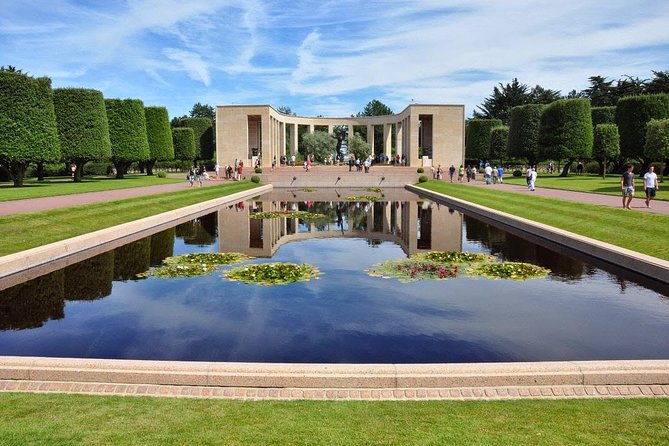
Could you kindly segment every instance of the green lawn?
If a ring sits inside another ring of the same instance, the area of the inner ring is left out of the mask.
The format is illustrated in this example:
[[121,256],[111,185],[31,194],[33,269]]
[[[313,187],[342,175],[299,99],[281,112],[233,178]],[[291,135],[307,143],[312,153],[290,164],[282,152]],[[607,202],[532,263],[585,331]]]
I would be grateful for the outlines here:
[[[573,174],[566,177],[560,177],[556,174],[552,175],[546,174],[540,174],[537,179],[537,187],[578,191],[621,196],[620,179],[620,175],[608,175],[605,180],[600,176],[591,174],[577,175]],[[669,200],[669,183],[665,182],[660,184],[656,199]],[[514,177],[508,174],[504,176],[504,183],[525,185],[526,181],[525,177]],[[635,183],[637,197],[644,197],[642,175],[637,175]]]
[[193,445],[212,444],[235,445],[410,445],[414,444],[431,445],[664,445],[669,444],[669,399],[525,401],[413,402],[259,401],[255,402],[215,400],[167,399],[144,397],[109,397],[80,395],[0,394],[0,445]]
[[257,187],[255,183],[243,181],[199,188],[188,188],[175,192],[144,196],[135,198],[97,203],[72,207],[0,217],[0,256],[17,252],[105,228],[197,203]]
[[118,179],[107,177],[86,177],[79,183],[74,183],[70,177],[50,177],[39,183],[35,178],[26,179],[23,187],[17,188],[10,182],[0,183],[0,201],[4,201],[72,194],[118,189],[166,184],[185,181],[185,174],[178,177],[159,178],[155,176],[148,176],[144,174],[126,175],[125,179]]
[[472,187],[460,184],[435,181],[418,184],[424,188],[542,223],[663,259],[669,260],[669,246],[666,242],[669,238],[669,216],[642,212],[634,212],[620,208],[614,208],[586,204],[570,201],[552,199],[486,188]]

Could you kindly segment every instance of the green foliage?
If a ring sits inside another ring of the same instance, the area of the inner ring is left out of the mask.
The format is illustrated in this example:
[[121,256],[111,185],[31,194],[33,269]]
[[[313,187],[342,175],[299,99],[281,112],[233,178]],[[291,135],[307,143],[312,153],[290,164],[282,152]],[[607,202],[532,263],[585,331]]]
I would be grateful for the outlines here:
[[418,168],[417,169],[417,173],[424,173],[424,168],[420,167]]
[[263,170],[262,172],[262,168],[258,167],[254,169],[254,172],[258,174],[262,174]]
[[54,103],[57,126],[63,160],[68,163],[76,163],[78,170],[86,162],[92,160],[105,160],[111,158],[111,144],[106,109],[102,92],[97,90],[77,88],[59,88],[54,90]]
[[253,176],[252,176],[250,180],[252,181],[250,182],[256,183],[260,183],[260,177],[259,177],[255,175]]
[[376,202],[380,200],[380,197],[373,196],[367,195],[364,195],[360,196],[349,196],[345,197],[346,202],[347,201],[362,202]]
[[102,298],[111,294],[114,268],[114,251],[109,251],[93,257],[79,262],[69,266],[64,269],[64,290],[67,300],[93,300]]
[[371,151],[370,145],[357,133],[349,138],[348,145],[348,150],[349,154],[353,154],[357,159],[363,161],[370,155]]
[[591,113],[593,128],[600,124],[615,124],[616,106],[601,106],[599,107],[591,107]]
[[317,268],[309,264],[304,263],[300,264],[275,262],[277,263],[267,263],[255,264],[234,268],[225,272],[225,276],[232,281],[240,281],[244,283],[253,283],[267,286],[272,285],[281,285],[301,281],[308,281],[312,278],[316,278],[321,273]]
[[150,266],[151,252],[151,238],[147,237],[114,249],[114,280],[130,280],[135,279],[138,274],[148,270]]
[[523,280],[545,277],[550,271],[550,270],[534,265],[526,263],[510,262],[495,262],[491,263],[483,263],[472,266],[467,269],[467,274],[473,276],[479,276],[491,279],[500,279]]
[[172,136],[175,155],[175,159],[185,161],[189,161],[194,159],[196,154],[196,149],[193,129],[184,127],[172,128]]
[[521,177],[523,174],[521,170],[517,169],[513,171],[513,177]]
[[136,99],[106,99],[105,102],[109,126],[110,137],[112,148],[112,161],[115,165],[117,170],[117,178],[122,178],[127,168],[132,162],[149,160],[149,150],[143,101]]
[[460,264],[481,262],[494,260],[494,256],[482,253],[474,252],[450,251],[430,251],[432,252],[414,254],[410,257],[413,259],[420,259],[437,263],[458,263]]
[[593,134],[590,101],[586,99],[563,99],[547,105],[541,117],[540,136],[539,140],[541,158],[558,160],[563,159],[590,158],[592,152]]
[[32,78],[18,71],[8,71],[0,70],[0,162],[13,176],[15,186],[22,186],[26,168],[30,162],[43,162],[58,161],[61,155],[59,145],[53,101],[53,93],[50,79],[45,77],[41,78]]
[[535,165],[539,159],[539,140],[541,116],[546,105],[538,104],[529,104],[513,107],[510,112],[510,124],[508,140],[508,156],[515,158],[525,158],[531,165]]
[[193,129],[195,145],[195,159],[201,160],[212,159],[214,151],[213,128],[212,120],[204,117],[197,117],[193,118],[187,118],[179,120],[179,127],[187,127]]
[[47,274],[12,287],[0,291],[0,330],[18,330],[42,327],[46,321],[62,319],[64,315],[64,275],[62,270]]
[[490,159],[502,160],[507,158],[508,154],[507,149],[509,133],[509,126],[502,126],[491,129],[490,140],[490,146],[489,151],[490,155]]
[[423,175],[421,175],[418,180],[419,180],[420,183],[423,183],[428,181],[429,180],[427,176]]
[[538,85],[531,89],[525,84],[520,83],[516,77],[511,82],[504,85],[500,82],[493,90],[493,94],[489,97],[485,99],[483,104],[477,107],[479,111],[474,110],[474,118],[493,119],[499,119],[506,125],[510,125],[511,119],[511,112],[514,107],[529,104],[548,104],[560,99],[560,91],[547,89]]
[[617,126],[614,124],[599,124],[595,127],[592,157],[595,159],[609,160],[617,157],[620,153],[619,135]]
[[160,178],[166,178],[167,176],[166,172],[164,171],[160,171],[157,173],[157,177]]
[[267,211],[265,212],[259,212],[251,214],[249,217],[255,219],[263,219],[286,218],[297,218],[305,220],[319,219],[325,217],[323,214],[318,213],[314,213],[306,211]]
[[391,260],[374,265],[368,272],[369,276],[385,278],[383,279],[396,278],[403,283],[420,280],[442,280],[457,277],[458,272],[458,268],[457,264],[446,265],[446,264],[416,259],[403,259],[399,260]]
[[630,158],[642,160],[645,158],[644,151],[646,140],[646,125],[652,119],[663,119],[669,117],[669,94],[659,94],[653,95],[633,96],[621,98],[618,102],[616,112],[616,121],[620,135],[620,143],[621,155],[626,158]]
[[229,252],[227,253],[194,253],[165,258],[161,266],[138,274],[138,277],[149,277],[151,276],[165,278],[181,278],[208,275],[215,271],[218,266],[242,262],[252,258],[244,254],[235,252]]
[[216,123],[216,115],[214,107],[213,107],[208,104],[202,104],[198,102],[192,106],[189,116],[192,118],[206,118],[210,119],[212,123]]
[[660,161],[669,159],[669,119],[653,119],[647,123],[647,130],[644,154],[649,160]]
[[357,113],[358,117],[373,116],[377,116],[390,115],[394,113],[389,107],[378,100],[374,99],[367,103],[362,112]]
[[169,160],[174,159],[174,147],[169,123],[168,110],[164,107],[145,107],[144,111],[145,115],[147,134],[150,156],[150,160]]
[[490,159],[490,152],[491,130],[496,127],[499,127],[503,125],[501,119],[473,119],[468,122],[466,133],[466,159]]
[[337,141],[336,137],[325,132],[319,131],[314,131],[316,132],[304,134],[302,141],[303,146],[307,154],[313,154],[316,160],[323,162],[336,151]]

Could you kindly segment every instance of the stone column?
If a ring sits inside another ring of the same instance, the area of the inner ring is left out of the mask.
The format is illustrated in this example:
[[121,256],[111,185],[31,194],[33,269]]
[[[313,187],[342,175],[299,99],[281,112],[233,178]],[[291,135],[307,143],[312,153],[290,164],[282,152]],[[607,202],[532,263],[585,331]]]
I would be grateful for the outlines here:
[[327,129],[328,134],[332,134],[333,132],[333,126],[332,124],[328,124],[328,131]]
[[384,153],[387,158],[391,157],[392,135],[392,124],[388,123],[384,125]]
[[290,142],[290,153],[291,157],[293,155],[297,156],[298,148],[298,134],[297,127],[298,129],[298,124],[294,123],[296,124],[289,124]]
[[397,145],[396,150],[397,148],[397,154],[398,154],[402,155],[404,138],[403,127],[403,120],[399,122],[398,122],[396,126],[396,137]]
[[367,142],[370,146],[371,154],[374,155],[374,149],[375,151],[374,142],[374,125],[367,125]]
[[314,126],[313,124],[309,124],[309,133],[312,134],[314,133]]

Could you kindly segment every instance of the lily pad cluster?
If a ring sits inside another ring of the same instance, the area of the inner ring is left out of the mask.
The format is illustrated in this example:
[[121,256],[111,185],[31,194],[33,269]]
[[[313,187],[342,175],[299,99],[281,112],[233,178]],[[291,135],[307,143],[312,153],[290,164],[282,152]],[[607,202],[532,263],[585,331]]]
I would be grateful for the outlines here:
[[417,280],[442,279],[455,278],[459,275],[474,276],[497,279],[523,280],[544,277],[549,274],[549,270],[532,264],[513,262],[494,262],[494,256],[480,253],[449,251],[416,254],[409,259],[391,260],[375,265],[368,271],[369,275],[385,278],[395,277],[402,282],[408,282]]
[[240,281],[244,283],[254,283],[268,286],[271,285],[286,284],[301,281],[308,281],[312,278],[316,278],[320,275],[320,271],[312,265],[304,263],[300,264],[285,262],[278,262],[276,263],[265,263],[242,266],[230,269],[224,273],[225,277],[233,281]]
[[484,277],[492,279],[501,279],[524,280],[532,278],[536,278],[545,277],[550,271],[545,268],[530,264],[517,262],[494,262],[490,263],[483,263],[468,267],[467,274]]
[[275,211],[259,212],[251,214],[249,217],[255,219],[262,219],[285,218],[297,218],[305,220],[309,220],[323,218],[325,215],[318,213],[314,213],[306,211],[291,211],[287,210],[285,211]]
[[161,266],[142,273],[138,274],[139,277],[147,277],[152,276],[166,278],[179,278],[192,277],[206,275],[213,273],[218,266],[242,262],[252,258],[244,254],[235,252],[228,253],[194,253],[169,257],[164,260]]
[[349,196],[345,198],[345,200],[350,201],[361,201],[376,202],[380,200],[380,197],[373,196],[367,195],[363,195],[361,196]]
[[382,193],[383,191],[383,189],[379,187],[368,187],[370,188],[366,188],[365,191],[375,193]]

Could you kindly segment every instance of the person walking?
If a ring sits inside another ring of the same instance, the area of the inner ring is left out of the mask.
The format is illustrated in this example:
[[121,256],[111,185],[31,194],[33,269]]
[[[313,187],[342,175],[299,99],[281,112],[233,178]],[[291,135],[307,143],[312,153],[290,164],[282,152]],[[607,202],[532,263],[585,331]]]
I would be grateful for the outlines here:
[[216,163],[214,168],[216,177],[217,181],[219,178],[220,165],[217,163]]
[[623,173],[621,178],[622,200],[623,208],[627,209],[631,209],[630,204],[634,195],[634,166],[628,163],[626,172]]
[[449,168],[449,177],[450,183],[453,183],[453,180],[456,170],[455,166],[452,164]]
[[654,171],[654,166],[650,166],[648,172],[643,176],[644,184],[644,189],[646,197],[645,199],[646,207],[650,209],[650,201],[655,197],[657,189],[659,189],[659,184],[657,179],[657,175]]
[[532,169],[530,179],[530,191],[535,191],[535,186],[538,174],[537,173],[536,167]]
[[[462,183],[465,173],[465,169],[463,165],[460,165],[459,169],[458,170],[458,182]],[[469,176],[468,179],[469,181]]]
[[187,178],[190,184],[190,187],[192,187],[194,183],[195,175],[195,171],[193,167],[190,167],[189,169]]
[[504,168],[500,165],[497,169],[498,173],[498,179],[499,183],[503,183]]
[[490,163],[486,163],[484,170],[485,183],[488,185],[491,184],[492,170],[492,169],[489,164]]

